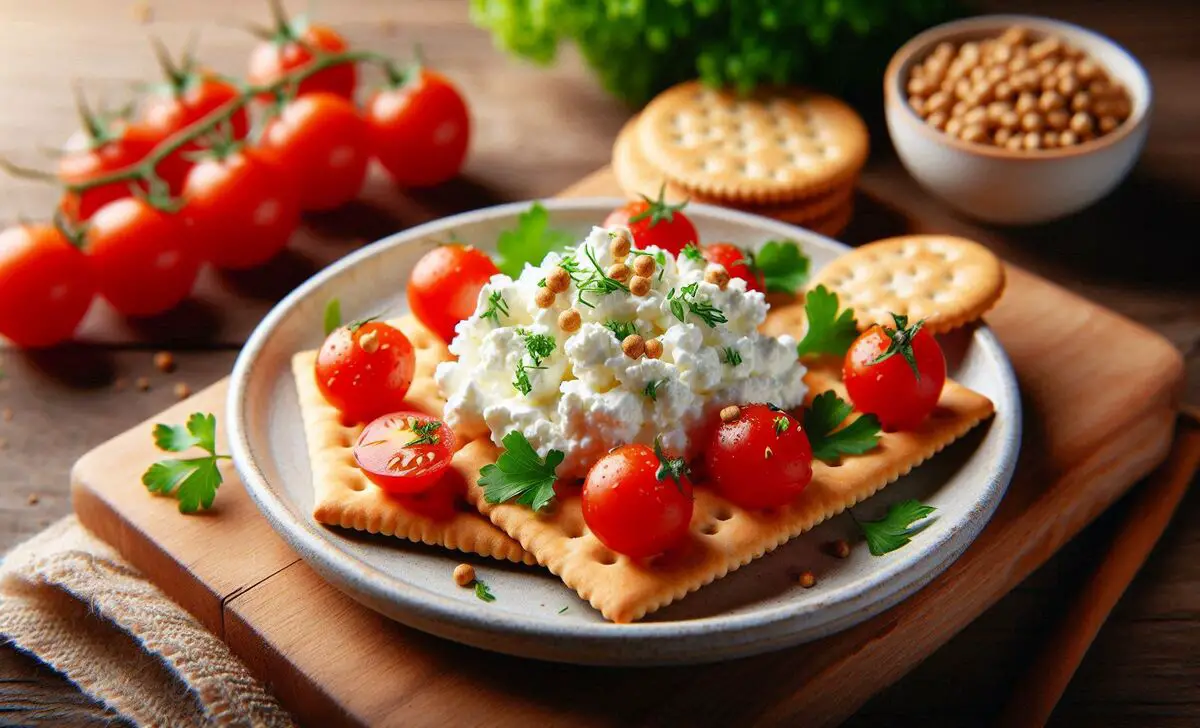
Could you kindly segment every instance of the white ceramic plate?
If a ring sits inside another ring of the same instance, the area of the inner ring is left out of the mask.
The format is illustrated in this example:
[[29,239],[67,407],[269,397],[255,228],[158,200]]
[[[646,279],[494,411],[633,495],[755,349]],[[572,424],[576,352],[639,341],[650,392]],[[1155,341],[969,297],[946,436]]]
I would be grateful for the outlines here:
[[[320,346],[323,309],[329,299],[339,297],[346,319],[405,311],[404,285],[412,266],[427,250],[454,234],[484,249],[490,249],[500,231],[511,228],[528,203],[514,203],[467,213],[414,228],[366,247],[322,271],[278,304],[258,327],[236,361],[229,392],[227,425],[235,464],[250,493],[273,528],[324,578],[367,606],[414,628],[478,647],[528,657],[584,664],[637,665],[709,662],[764,652],[825,636],[871,618],[921,588],[960,556],[989,520],[1009,483],[1019,448],[1021,415],[1017,386],[1007,357],[986,326],[943,339],[953,378],[993,399],[996,417],[854,510],[860,518],[877,519],[895,501],[914,497],[937,507],[936,517],[907,547],[876,558],[860,543],[844,561],[822,554],[820,545],[835,538],[853,538],[856,528],[846,513],[636,624],[610,624],[549,572],[328,527],[313,521],[311,476],[290,360],[295,352]],[[835,241],[777,221],[694,203],[688,211],[704,239],[755,244],[774,237],[799,241],[818,269],[848,248]],[[583,236],[621,201],[614,198],[546,201],[554,226]],[[497,598],[487,604],[451,581],[453,566],[469,560]],[[794,574],[804,568],[817,575],[816,588],[798,588]]]

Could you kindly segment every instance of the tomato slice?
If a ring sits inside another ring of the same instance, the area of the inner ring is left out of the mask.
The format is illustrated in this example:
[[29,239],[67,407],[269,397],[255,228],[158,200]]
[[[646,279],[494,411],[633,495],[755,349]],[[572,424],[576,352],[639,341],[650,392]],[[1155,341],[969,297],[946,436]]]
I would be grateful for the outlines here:
[[382,416],[370,422],[360,435],[353,448],[355,460],[368,479],[390,493],[411,494],[425,491],[438,481],[449,464],[455,445],[454,434],[440,419],[414,411],[403,411]]

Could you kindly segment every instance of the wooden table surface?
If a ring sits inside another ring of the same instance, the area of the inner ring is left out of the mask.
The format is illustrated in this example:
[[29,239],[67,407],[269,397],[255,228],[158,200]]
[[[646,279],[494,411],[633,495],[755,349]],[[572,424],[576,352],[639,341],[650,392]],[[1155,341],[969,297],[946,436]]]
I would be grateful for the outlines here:
[[[359,202],[338,213],[309,217],[286,254],[262,271],[226,277],[205,273],[195,296],[177,312],[131,326],[97,305],[86,320],[80,344],[32,355],[0,348],[0,444],[0,551],[20,541],[69,511],[68,470],[78,455],[173,402],[178,382],[197,390],[227,374],[241,342],[273,302],[325,264],[384,234],[441,215],[503,201],[548,196],[607,161],[610,141],[631,111],[602,93],[573,52],[549,70],[504,57],[468,20],[465,0],[344,0],[319,4],[317,11],[358,45],[403,56],[417,40],[431,61],[462,85],[477,124],[465,177],[433,192],[404,196],[374,176]],[[1129,180],[1107,200],[1067,221],[1025,230],[987,229],[976,234],[1006,258],[1156,329],[1188,355],[1187,403],[1200,405],[1200,257],[1195,246],[1200,192],[1200,100],[1194,92],[1200,61],[1194,30],[1197,10],[1189,3],[1057,1],[1002,4],[1079,22],[1118,39],[1146,65],[1156,92],[1148,147]],[[253,40],[235,27],[239,20],[265,20],[265,7],[229,0],[0,2],[0,154],[27,164],[50,164],[37,149],[55,146],[76,127],[68,85],[78,78],[92,94],[119,102],[133,82],[153,78],[156,68],[145,36],[151,31],[176,48],[198,26],[202,59],[219,71],[238,74]],[[1052,719],[1052,725],[1189,726],[1200,722],[1200,496],[1190,494],[1148,563],[1106,625]],[[1126,506],[1122,502],[1022,585],[907,677],[869,703],[849,725],[912,722],[935,726],[981,724],[1002,705],[1012,684],[1099,558]],[[0,647],[0,725],[99,724],[112,718],[56,674],[8,647]],[[917,189],[896,161],[875,118],[874,151],[866,175],[872,185],[919,209],[937,211],[938,203]],[[54,189],[0,177],[0,223],[47,216],[56,198]],[[153,352],[174,351],[179,369],[169,376],[152,367]],[[132,386],[143,375],[152,381],[147,393]],[[948,229],[967,224],[948,215]],[[1104,356],[1102,339],[1093,355]]]

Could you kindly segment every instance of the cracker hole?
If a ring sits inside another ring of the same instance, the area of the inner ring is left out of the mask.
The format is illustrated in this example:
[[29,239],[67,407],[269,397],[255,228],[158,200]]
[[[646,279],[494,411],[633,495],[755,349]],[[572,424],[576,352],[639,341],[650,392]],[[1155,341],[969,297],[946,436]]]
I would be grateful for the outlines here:
[[609,566],[616,564],[617,560],[617,557],[615,553],[607,549],[601,549],[596,554],[596,560],[600,565]]
[[733,515],[732,511],[727,508],[721,507],[714,512],[713,517],[718,521],[726,521],[731,519]]
[[709,536],[716,535],[720,529],[719,523],[714,522],[706,524],[700,528],[700,533]]
[[353,479],[349,482],[349,486],[351,490],[356,492],[360,492],[366,489],[366,482],[362,479]]
[[956,413],[952,410],[945,407],[938,406],[934,410],[932,414],[933,419],[944,420],[955,419]]
[[584,535],[584,531],[581,525],[577,523],[569,523],[564,526],[563,531],[567,538],[572,540],[580,538]]

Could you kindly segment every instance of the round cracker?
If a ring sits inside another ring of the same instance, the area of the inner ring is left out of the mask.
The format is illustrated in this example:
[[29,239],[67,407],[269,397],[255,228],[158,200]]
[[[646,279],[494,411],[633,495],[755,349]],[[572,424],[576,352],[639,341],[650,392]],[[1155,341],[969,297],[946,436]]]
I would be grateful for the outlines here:
[[820,271],[812,280],[810,287],[822,284],[838,294],[842,305],[853,309],[861,330],[876,324],[895,326],[891,313],[906,315],[912,321],[924,319],[926,328],[933,333],[942,333],[978,319],[998,301],[1006,284],[1002,262],[982,244],[963,238],[938,235],[914,235],[884,239],[864,245],[839,257]]
[[648,161],[672,182],[686,191],[735,202],[761,204],[797,201],[842,185],[860,170],[868,153],[868,133],[864,122],[853,109],[831,96],[796,88],[760,92],[744,97],[706,87],[697,82],[687,82],[668,89],[649,103],[636,124],[640,149]]
[[674,205],[688,200],[701,203],[725,206],[803,226],[814,225],[828,226],[829,218],[837,218],[836,213],[848,218],[843,209],[853,197],[856,175],[850,181],[823,194],[795,202],[776,205],[755,205],[737,204],[700,194],[692,194],[670,181],[646,159],[640,148],[636,122],[640,118],[636,116],[625,124],[614,143],[612,165],[618,183],[629,199],[639,199],[644,196],[656,199],[661,190],[665,200]]

